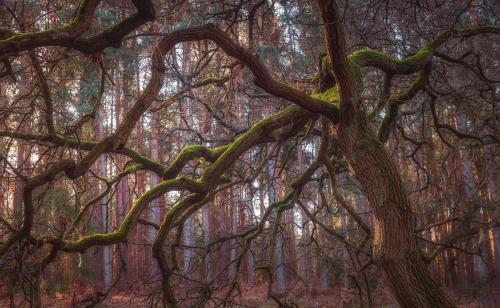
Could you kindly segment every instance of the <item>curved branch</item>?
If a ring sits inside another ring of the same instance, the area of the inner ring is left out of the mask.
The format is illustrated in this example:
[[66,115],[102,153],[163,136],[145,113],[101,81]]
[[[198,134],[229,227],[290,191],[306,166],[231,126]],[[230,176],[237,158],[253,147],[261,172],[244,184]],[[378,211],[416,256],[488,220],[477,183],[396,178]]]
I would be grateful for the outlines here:
[[341,98],[340,110],[342,117],[342,121],[349,122],[356,111],[358,96],[358,86],[347,56],[347,48],[345,40],[345,36],[343,22],[340,18],[340,16],[336,1],[332,0],[318,0],[324,24],[324,37],[328,55],[337,84],[339,85]]
[[94,234],[82,237],[82,238],[76,241],[67,241],[56,238],[45,238],[44,241],[53,245],[60,250],[67,252],[82,252],[90,247],[98,245],[110,245],[125,241],[129,233],[133,230],[140,215],[146,206],[153,200],[170,191],[177,190],[186,190],[201,193],[205,188],[201,184],[191,179],[185,177],[181,177],[171,180],[167,180],[160,183],[150,189],[142,195],[134,204],[117,231],[105,234]]
[[147,0],[132,0],[137,12],[99,34],[86,38],[81,37],[90,27],[96,9],[101,0],[82,0],[79,5],[72,20],[64,25],[43,31],[27,33],[18,33],[0,41],[0,57],[5,57],[12,56],[22,51],[44,46],[60,46],[72,48],[80,51],[84,53],[94,53],[110,46],[117,48],[121,46],[122,39],[129,33],[148,21],[155,20],[156,14],[152,2]]
[[120,181],[124,177],[140,169],[142,165],[136,164],[126,169],[119,173],[113,178],[111,180],[103,179],[106,185],[106,189],[99,194],[94,198],[85,203],[85,204],[80,211],[74,221],[68,233],[69,235],[73,232],[88,209],[91,206],[100,200],[110,192],[112,185]]
[[423,69],[427,65],[428,65],[432,58],[432,51],[426,48],[420,50],[414,54],[401,59],[394,58],[374,49],[368,48],[357,50],[349,55],[349,59],[362,67],[373,67],[378,68],[389,74],[396,75],[406,75],[411,74]]
[[478,35],[491,33],[492,34],[500,34],[500,25],[481,25],[472,27],[464,28],[459,28],[449,29],[442,32],[426,46],[428,49],[435,50],[448,40],[452,38],[467,38]]
[[159,46],[162,50],[170,49],[174,45],[181,42],[200,40],[210,40],[217,44],[229,56],[236,58],[252,72],[255,84],[270,94],[290,101],[311,112],[323,114],[335,122],[338,122],[338,108],[333,104],[316,99],[293,87],[274,79],[271,74],[263,64],[259,61],[258,57],[254,55],[233,40],[225,33],[212,24],[208,24],[203,26],[187,29],[177,30],[166,36],[160,41]]
[[401,60],[387,55],[379,51],[368,48],[358,50],[352,53],[348,58],[358,65],[364,67],[366,66],[378,68],[390,74],[395,74],[406,75],[415,73],[425,68],[432,60],[432,56],[437,53],[436,49],[448,40],[452,38],[466,38],[482,34],[500,34],[500,26],[496,25],[486,25],[457,29],[450,29],[441,33],[434,39],[424,47],[419,50],[414,54],[406,57]]
[[385,143],[388,140],[390,132],[394,126],[395,121],[396,122],[399,110],[399,106],[407,102],[418,94],[418,92],[424,88],[430,76],[432,67],[430,62],[423,70],[419,72],[417,76],[409,86],[402,92],[391,95],[387,101],[388,107],[388,111],[382,122],[378,132],[378,136],[379,140]]

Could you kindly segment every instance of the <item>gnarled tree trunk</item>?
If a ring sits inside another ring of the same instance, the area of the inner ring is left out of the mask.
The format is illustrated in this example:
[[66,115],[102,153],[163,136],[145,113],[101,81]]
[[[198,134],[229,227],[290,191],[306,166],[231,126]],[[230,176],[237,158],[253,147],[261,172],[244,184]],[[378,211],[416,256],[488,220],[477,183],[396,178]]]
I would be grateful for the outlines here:
[[376,264],[385,274],[387,281],[399,303],[404,307],[454,307],[453,303],[447,298],[444,292],[431,276],[424,263],[417,243],[414,231],[415,219],[407,193],[395,164],[390,157],[385,147],[369,129],[363,115],[359,115],[348,125],[340,125],[338,133],[339,144],[345,155],[355,176],[360,182],[374,214],[374,223],[375,233],[373,247],[373,256]]

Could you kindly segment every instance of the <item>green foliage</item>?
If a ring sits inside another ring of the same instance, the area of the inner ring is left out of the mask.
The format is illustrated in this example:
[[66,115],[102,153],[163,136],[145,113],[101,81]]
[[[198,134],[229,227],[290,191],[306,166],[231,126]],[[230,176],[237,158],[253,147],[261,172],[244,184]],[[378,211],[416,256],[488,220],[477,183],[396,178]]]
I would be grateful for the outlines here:
[[[100,87],[100,78],[96,70],[91,67],[86,66],[88,67],[84,67],[83,76],[84,78],[81,79],[78,94],[78,101],[73,105],[79,113],[87,113],[92,110],[92,106],[90,103],[91,98],[98,96],[98,92]],[[62,87],[59,99],[68,101],[68,98],[64,98],[70,95],[67,89],[63,88]]]

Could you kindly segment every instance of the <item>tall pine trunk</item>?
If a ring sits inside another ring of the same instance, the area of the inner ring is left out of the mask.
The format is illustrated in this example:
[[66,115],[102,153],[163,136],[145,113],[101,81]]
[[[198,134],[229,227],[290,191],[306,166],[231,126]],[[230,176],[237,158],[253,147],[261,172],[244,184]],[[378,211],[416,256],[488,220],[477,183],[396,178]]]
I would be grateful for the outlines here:
[[[106,288],[110,287],[112,283],[111,251],[110,246],[105,245],[102,249],[103,253],[103,283]],[[101,200],[101,233],[108,233],[108,197],[106,194]],[[99,175],[106,178],[107,172],[107,160],[105,155],[101,155],[98,160]],[[104,137],[104,118],[101,112],[99,115],[97,129],[97,134],[98,140],[102,140]],[[106,188],[103,183],[100,191],[104,191]]]

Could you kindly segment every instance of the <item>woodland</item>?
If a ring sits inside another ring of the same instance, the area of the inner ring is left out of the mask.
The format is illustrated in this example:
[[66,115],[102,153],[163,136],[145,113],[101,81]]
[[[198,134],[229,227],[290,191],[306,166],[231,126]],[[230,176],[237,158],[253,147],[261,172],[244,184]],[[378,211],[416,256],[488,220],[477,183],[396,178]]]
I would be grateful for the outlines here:
[[500,307],[500,213],[498,193],[500,150],[500,1],[489,0],[0,0],[0,307]]

